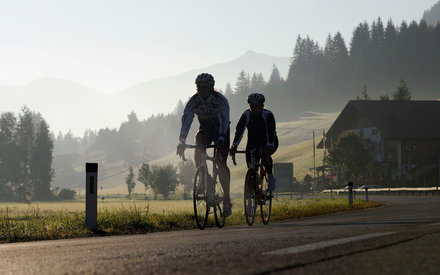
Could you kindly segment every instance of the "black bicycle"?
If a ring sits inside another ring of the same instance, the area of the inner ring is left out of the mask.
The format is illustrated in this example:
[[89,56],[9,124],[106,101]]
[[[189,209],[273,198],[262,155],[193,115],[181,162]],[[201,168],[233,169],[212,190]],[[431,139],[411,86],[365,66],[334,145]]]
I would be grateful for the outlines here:
[[[206,152],[206,150],[201,153],[201,164],[197,167],[194,178],[193,195],[193,203],[196,223],[199,229],[203,230],[206,226],[210,212],[211,206],[213,209],[216,225],[221,228],[225,225],[226,217],[223,216],[223,210],[224,192],[221,184],[217,181],[218,173],[217,161],[216,158],[218,154],[217,148],[213,145],[204,146],[196,145],[186,145],[186,148],[205,148],[203,149],[214,148],[213,156],[209,156]],[[212,174],[210,173],[207,161],[212,161]],[[182,159],[186,160],[183,154]]]
[[[261,150],[254,149],[250,151],[251,156],[250,165],[246,174],[244,188],[244,210],[246,221],[249,226],[252,226],[254,222],[257,207],[260,206],[260,212],[263,224],[267,225],[269,223],[271,215],[272,200],[273,196],[272,192],[268,190],[268,176],[262,163],[257,161],[256,155],[258,152],[261,156]],[[236,165],[235,156],[234,154],[232,158],[234,165]],[[246,153],[246,151],[236,151],[236,153]]]

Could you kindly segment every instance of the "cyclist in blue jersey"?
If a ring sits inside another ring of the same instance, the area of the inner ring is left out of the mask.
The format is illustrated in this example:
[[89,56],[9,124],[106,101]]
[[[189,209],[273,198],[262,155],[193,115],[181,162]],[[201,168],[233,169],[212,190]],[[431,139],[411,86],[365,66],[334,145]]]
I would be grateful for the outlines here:
[[[186,106],[181,121],[182,123],[177,151],[178,155],[183,156],[186,139],[192,123],[194,116],[197,115],[200,125],[199,129],[195,137],[195,145],[208,145],[215,141],[219,153],[217,161],[220,182],[223,188],[225,196],[224,201],[224,207],[223,216],[230,216],[232,205],[230,201],[230,171],[227,165],[228,150],[230,142],[230,123],[229,119],[230,113],[228,101],[223,95],[214,89],[215,81],[212,75],[207,73],[203,73],[198,75],[195,81],[197,88],[197,93],[191,97]],[[194,156],[196,166],[199,166],[201,161],[201,153],[204,149],[196,148]]]
[[243,113],[238,123],[237,123],[235,135],[230,151],[231,156],[235,155],[238,146],[243,136],[244,131],[247,127],[248,133],[248,139],[246,147],[246,161],[249,168],[250,162],[250,152],[252,149],[256,149],[261,153],[256,155],[258,156],[257,162],[261,159],[268,175],[269,187],[268,185],[269,191],[273,191],[275,188],[275,178],[272,173],[273,162],[271,156],[275,152],[278,147],[278,138],[276,134],[276,124],[274,116],[272,112],[264,108],[265,96],[258,93],[253,93],[248,96],[248,103],[250,108]]

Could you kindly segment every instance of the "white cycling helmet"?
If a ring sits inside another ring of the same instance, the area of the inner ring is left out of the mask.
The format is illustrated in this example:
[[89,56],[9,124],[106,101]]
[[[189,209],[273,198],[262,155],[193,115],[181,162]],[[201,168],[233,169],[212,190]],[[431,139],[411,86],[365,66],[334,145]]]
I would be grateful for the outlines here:
[[265,100],[265,99],[264,95],[257,93],[253,93],[249,95],[247,100],[248,104],[264,104]]

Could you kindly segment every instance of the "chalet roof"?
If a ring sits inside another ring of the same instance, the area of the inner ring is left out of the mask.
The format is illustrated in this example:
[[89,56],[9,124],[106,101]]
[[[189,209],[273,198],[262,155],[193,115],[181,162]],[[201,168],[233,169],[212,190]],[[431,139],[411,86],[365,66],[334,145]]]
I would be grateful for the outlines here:
[[[421,138],[425,139],[440,138],[440,101],[407,101],[385,100],[350,100],[341,113],[326,133],[335,135],[344,128],[344,122],[350,119],[349,117],[355,115],[364,117],[376,127],[387,139],[404,139]],[[322,140],[318,146],[322,148]]]

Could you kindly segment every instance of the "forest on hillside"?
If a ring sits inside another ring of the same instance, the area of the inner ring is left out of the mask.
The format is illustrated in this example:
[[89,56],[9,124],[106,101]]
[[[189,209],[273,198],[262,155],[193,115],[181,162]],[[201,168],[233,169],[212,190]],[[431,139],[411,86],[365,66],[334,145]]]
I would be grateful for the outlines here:
[[[433,26],[428,24],[423,20],[419,22],[403,22],[397,26],[390,19],[385,25],[380,18],[370,24],[363,22],[356,27],[348,45],[338,31],[335,35],[329,35],[323,47],[308,36],[304,37],[298,36],[293,51],[289,72],[285,80],[274,65],[272,73],[269,79],[265,80],[261,73],[240,72],[232,87],[229,82],[224,89],[216,88],[228,98],[231,111],[231,133],[233,133],[239,116],[248,107],[246,101],[247,95],[255,91],[266,95],[266,107],[274,112],[277,121],[287,121],[294,120],[308,111],[328,112],[341,110],[348,100],[367,95],[371,99],[388,98],[392,99],[392,95],[403,80],[411,92],[412,99],[421,99],[432,100],[440,97],[440,50],[440,24]],[[140,122],[135,113],[131,113],[118,129],[101,129],[97,131],[87,131],[82,138],[60,133],[55,140],[55,155],[81,155],[88,151],[102,151],[109,161],[123,160],[132,165],[159,158],[175,150],[180,127],[180,120],[185,103],[179,101],[173,113],[154,115]],[[192,128],[192,136],[198,125],[195,118]],[[75,158],[71,158],[70,163],[74,162]]]

